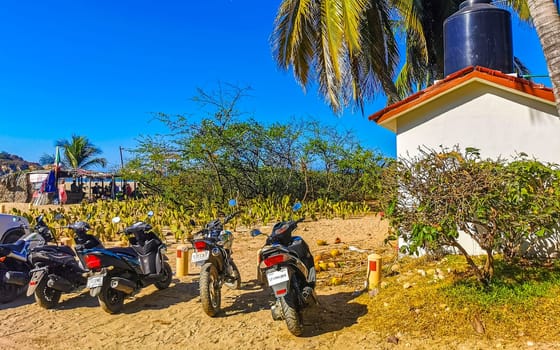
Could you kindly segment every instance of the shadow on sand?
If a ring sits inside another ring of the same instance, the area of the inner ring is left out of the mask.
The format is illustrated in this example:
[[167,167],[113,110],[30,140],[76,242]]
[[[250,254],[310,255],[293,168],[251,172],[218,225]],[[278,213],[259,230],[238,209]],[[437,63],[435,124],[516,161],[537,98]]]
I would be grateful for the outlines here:
[[[304,326],[304,332],[303,337],[312,337],[326,333],[339,331],[356,323],[359,318],[367,313],[367,306],[351,301],[357,296],[352,292],[342,292],[330,295],[318,295],[318,305],[311,306],[303,310],[302,314]],[[238,314],[256,312],[262,310],[269,310],[271,306],[275,301],[272,291],[268,288],[263,290],[256,280],[252,280],[245,284],[242,288],[245,292],[233,298],[231,305],[223,309],[222,317],[229,317]]]
[[220,316],[225,317],[233,316],[239,314],[256,312],[265,309],[269,309],[274,300],[271,290],[268,288],[264,289],[257,282],[257,280],[250,280],[252,281],[245,282],[240,289],[244,293],[233,297],[228,297],[229,301],[231,305],[222,309]]
[[175,284],[164,290],[155,290],[154,292],[135,298],[135,300],[126,303],[126,301],[121,313],[126,314],[132,314],[147,309],[157,310],[164,309],[176,304],[189,301],[199,296],[198,291],[198,284],[191,282],[188,283],[175,281]]
[[12,301],[6,303],[0,304],[0,310],[4,310],[34,303],[35,301],[33,296],[27,298],[25,292],[24,292]]
[[[144,309],[163,309],[175,304],[188,301],[198,296],[198,285],[194,283],[185,283],[175,279],[169,288],[162,290],[155,290],[151,293],[137,297],[133,297],[135,300],[125,299],[125,303],[121,313],[130,314],[138,312]],[[97,298],[91,297],[88,290],[84,289],[81,293],[67,294],[63,294],[63,299],[54,310],[69,310],[77,308],[90,307],[100,307]],[[25,294],[17,299],[10,303],[0,304],[0,310],[18,307],[24,305],[35,303],[34,297],[25,297]]]

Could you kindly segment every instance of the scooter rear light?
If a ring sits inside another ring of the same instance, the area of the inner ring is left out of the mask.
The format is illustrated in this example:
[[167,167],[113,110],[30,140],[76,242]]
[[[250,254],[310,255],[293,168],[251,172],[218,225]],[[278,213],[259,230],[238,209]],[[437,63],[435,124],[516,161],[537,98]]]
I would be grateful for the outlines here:
[[97,256],[88,254],[84,256],[84,260],[86,265],[89,269],[97,269],[101,268],[102,264],[101,263],[101,259]]
[[194,246],[197,251],[198,252],[202,252],[200,251],[206,250],[206,243],[203,241],[195,241],[194,244]]
[[276,255],[270,256],[263,260],[261,264],[264,264],[264,267],[268,267],[282,263],[286,261],[288,261],[289,257],[287,255],[283,254],[280,254]]
[[0,262],[4,262],[6,258],[6,256],[2,256],[4,257],[0,257]]

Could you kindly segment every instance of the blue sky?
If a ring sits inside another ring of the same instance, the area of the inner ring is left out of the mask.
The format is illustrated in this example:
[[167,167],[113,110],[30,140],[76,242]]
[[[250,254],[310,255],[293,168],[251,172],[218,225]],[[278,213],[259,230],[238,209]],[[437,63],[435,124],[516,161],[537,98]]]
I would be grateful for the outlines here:
[[[37,161],[43,153],[54,153],[54,142],[59,139],[70,139],[73,134],[86,136],[101,149],[113,169],[120,164],[119,147],[133,148],[138,136],[166,132],[164,127],[152,119],[153,112],[199,114],[201,108],[189,100],[197,94],[196,89],[216,90],[219,83],[252,87],[251,96],[242,100],[239,109],[262,122],[287,122],[292,117],[302,118],[313,117],[332,127],[352,131],[365,147],[376,149],[389,156],[395,156],[395,135],[369,121],[366,116],[384,107],[386,99],[381,95],[366,105],[365,115],[349,111],[340,116],[335,116],[314,89],[303,92],[291,73],[279,70],[273,60],[269,39],[274,19],[280,0],[267,1],[257,0],[158,1],[152,0],[59,0],[53,1],[25,0],[1,0],[0,5],[0,151],[18,155],[29,161]],[[541,48],[534,30],[513,20],[514,54],[523,60],[535,74],[548,74]],[[536,80],[550,86],[549,79]]]

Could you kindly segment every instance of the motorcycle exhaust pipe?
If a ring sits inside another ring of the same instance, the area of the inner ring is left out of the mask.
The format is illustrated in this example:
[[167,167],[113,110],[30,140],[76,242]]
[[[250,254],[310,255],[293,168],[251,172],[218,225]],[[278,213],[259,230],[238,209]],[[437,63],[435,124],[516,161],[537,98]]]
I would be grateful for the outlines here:
[[47,282],[47,286],[58,291],[64,292],[67,293],[71,292],[74,288],[71,282],[62,277],[54,275],[50,276]]
[[136,284],[130,280],[118,277],[115,277],[111,279],[110,287],[126,294],[130,294],[133,293],[136,287]]
[[7,271],[4,276],[3,279],[4,283],[22,286],[26,285],[29,281],[30,280],[29,275],[30,274],[22,272],[16,271]]

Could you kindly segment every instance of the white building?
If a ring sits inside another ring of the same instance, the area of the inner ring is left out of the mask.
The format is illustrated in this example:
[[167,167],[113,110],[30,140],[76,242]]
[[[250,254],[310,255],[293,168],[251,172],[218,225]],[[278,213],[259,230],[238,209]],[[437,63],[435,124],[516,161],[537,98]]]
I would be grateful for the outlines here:
[[[543,162],[560,164],[560,122],[552,89],[531,82],[527,80],[482,67],[467,67],[450,75],[433,85],[371,115],[369,119],[396,133],[397,157],[417,154],[420,146],[436,149],[441,145],[448,148],[458,145],[462,149],[473,147],[479,149],[483,158],[508,158],[522,152]],[[459,241],[472,255],[481,253],[479,246],[467,236],[462,234]]]
[[453,74],[425,89],[370,116],[369,119],[396,133],[397,155],[416,154],[420,145],[436,149],[441,145],[451,147],[458,144],[461,148],[472,147],[480,149],[482,158],[510,157],[519,152],[523,152],[544,162],[556,163],[560,164],[560,123],[552,89],[525,80],[483,67],[467,67]]

